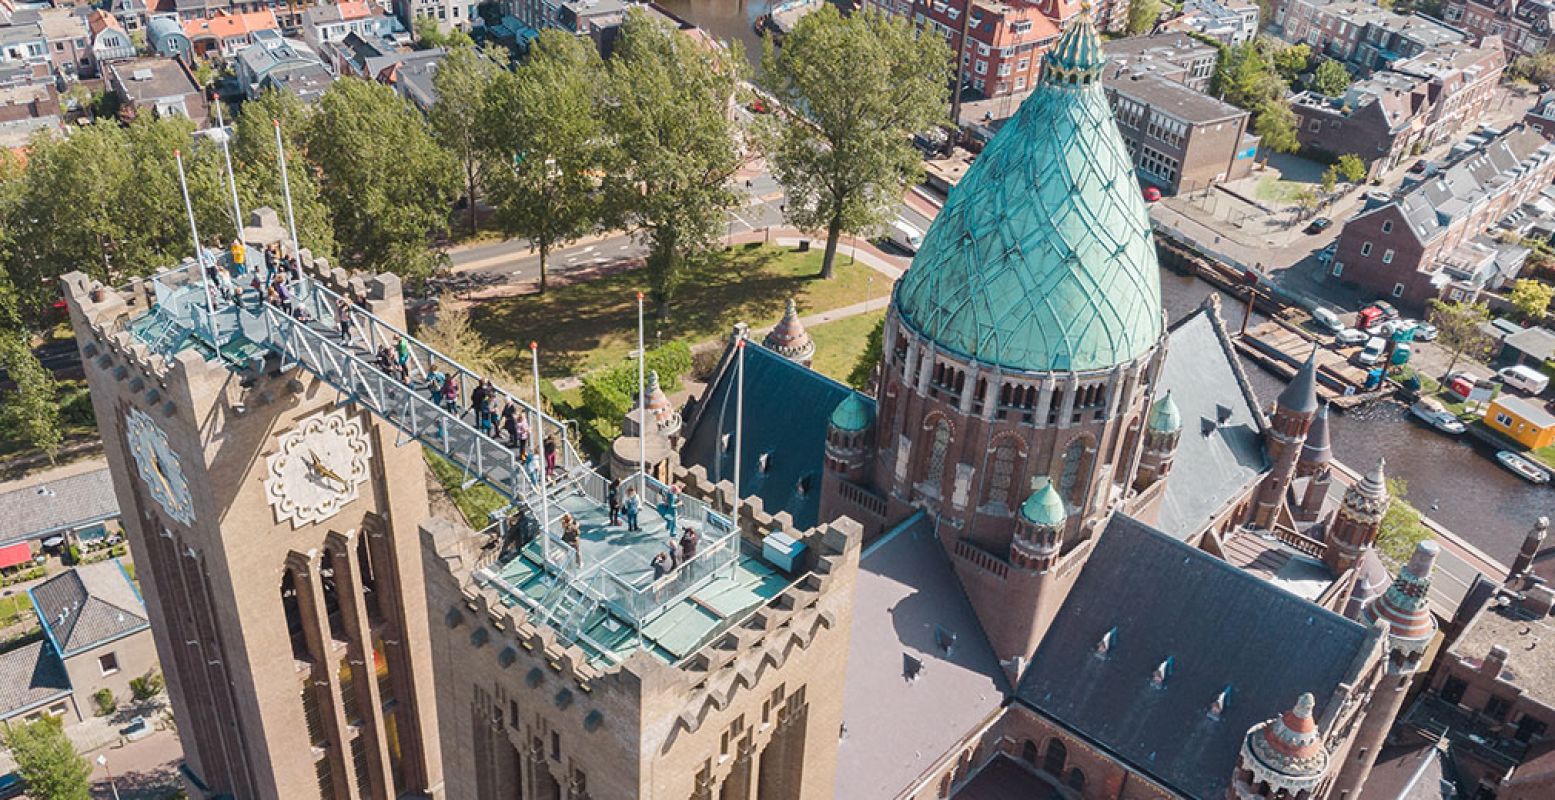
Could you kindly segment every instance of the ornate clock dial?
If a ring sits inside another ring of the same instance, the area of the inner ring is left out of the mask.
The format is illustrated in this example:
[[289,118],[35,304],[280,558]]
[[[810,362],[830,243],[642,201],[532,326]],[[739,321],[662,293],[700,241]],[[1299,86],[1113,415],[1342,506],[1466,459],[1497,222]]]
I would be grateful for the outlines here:
[[178,457],[173,451],[165,434],[145,412],[132,407],[126,415],[126,435],[130,451],[140,476],[152,496],[169,516],[185,525],[192,524],[194,518],[189,487]]
[[359,420],[347,417],[343,411],[335,410],[309,417],[279,438],[277,451],[268,458],[265,488],[278,522],[290,521],[294,529],[327,520],[358,496],[360,486],[369,476],[370,442]]

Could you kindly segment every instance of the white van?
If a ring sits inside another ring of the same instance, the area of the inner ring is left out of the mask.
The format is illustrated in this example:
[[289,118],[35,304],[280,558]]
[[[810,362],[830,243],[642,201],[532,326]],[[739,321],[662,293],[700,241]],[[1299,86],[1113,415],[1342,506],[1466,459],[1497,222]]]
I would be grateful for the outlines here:
[[1337,333],[1346,327],[1335,312],[1321,306],[1313,308],[1311,314],[1313,321],[1321,328],[1330,333]]
[[1543,373],[1523,365],[1518,365],[1500,369],[1497,374],[1505,384],[1535,396],[1539,395],[1547,389],[1551,379]]
[[888,241],[910,254],[915,255],[921,246],[923,233],[916,228],[901,219],[897,219],[888,231],[887,236]]

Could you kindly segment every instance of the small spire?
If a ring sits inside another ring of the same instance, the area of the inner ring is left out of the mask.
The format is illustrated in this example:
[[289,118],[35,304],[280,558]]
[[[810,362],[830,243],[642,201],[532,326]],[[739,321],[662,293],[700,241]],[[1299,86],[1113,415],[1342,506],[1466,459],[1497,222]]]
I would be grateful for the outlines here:
[[1152,408],[1148,423],[1148,428],[1153,431],[1167,433],[1179,431],[1181,427],[1180,413],[1169,388],[1166,393],[1156,401]]
[[1278,408],[1296,414],[1312,414],[1318,410],[1317,387],[1317,347],[1315,343],[1308,359],[1293,377],[1291,381],[1278,397],[1277,402]]
[[1064,525],[1067,519],[1067,511],[1064,501],[1052,484],[1051,479],[1044,476],[1038,479],[1039,484],[1036,489],[1021,506],[1021,516],[1027,521],[1035,525],[1056,528]]
[[1106,58],[1088,6],[1083,6],[1080,14],[1073,18],[1054,48],[1044,55],[1045,68],[1041,80],[1052,85],[1086,85],[1092,83],[1100,74]]
[[1357,485],[1357,489],[1365,496],[1371,498],[1379,498],[1386,497],[1385,458],[1380,456],[1375,466]]
[[1411,557],[1387,591],[1365,608],[1364,615],[1368,621],[1386,621],[1390,626],[1391,638],[1406,640],[1428,640],[1434,634],[1436,626],[1427,604],[1432,571],[1441,548],[1435,541],[1427,540],[1419,543]]
[[1321,402],[1316,415],[1305,440],[1300,457],[1301,462],[1311,464],[1325,464],[1331,460],[1331,443],[1328,423],[1329,407],[1327,402]]
[[779,322],[767,335],[763,341],[765,347],[795,362],[808,365],[815,354],[815,344],[800,321],[795,300],[791,297],[787,299],[784,317]]

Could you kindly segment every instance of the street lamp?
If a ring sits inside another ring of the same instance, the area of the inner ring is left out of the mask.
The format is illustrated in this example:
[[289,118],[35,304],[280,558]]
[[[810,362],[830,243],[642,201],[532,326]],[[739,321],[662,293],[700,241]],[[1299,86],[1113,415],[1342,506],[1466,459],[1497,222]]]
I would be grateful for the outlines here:
[[111,770],[107,767],[108,762],[106,754],[99,754],[96,759],[96,763],[104,768],[107,773],[114,800],[120,800],[116,785]]

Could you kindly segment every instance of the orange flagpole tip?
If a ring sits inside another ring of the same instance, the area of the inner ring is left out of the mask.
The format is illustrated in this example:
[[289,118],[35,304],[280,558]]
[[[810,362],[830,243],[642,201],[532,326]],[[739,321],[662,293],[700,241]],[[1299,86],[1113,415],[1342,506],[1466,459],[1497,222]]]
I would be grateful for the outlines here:
[[175,158],[177,158],[181,157],[181,150],[177,149],[176,148],[174,152]]
[[280,127],[281,123],[279,119],[275,117],[272,121],[274,126],[278,128]]
[[743,349],[746,343],[745,339],[741,338],[736,341],[736,349]]
[[533,352],[533,350],[537,350],[537,342],[533,341],[530,344],[530,348]]
[[644,293],[640,291],[636,293],[636,297],[638,301],[642,301],[644,298]]

